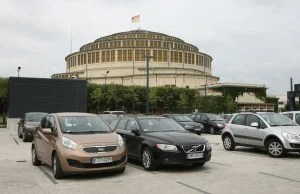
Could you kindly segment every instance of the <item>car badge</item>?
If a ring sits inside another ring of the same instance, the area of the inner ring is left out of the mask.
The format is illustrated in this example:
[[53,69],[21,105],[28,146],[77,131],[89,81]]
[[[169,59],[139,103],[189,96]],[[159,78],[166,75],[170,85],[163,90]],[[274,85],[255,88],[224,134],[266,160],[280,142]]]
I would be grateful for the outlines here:
[[100,152],[103,152],[105,149],[101,147],[102,148],[98,148],[99,153]]

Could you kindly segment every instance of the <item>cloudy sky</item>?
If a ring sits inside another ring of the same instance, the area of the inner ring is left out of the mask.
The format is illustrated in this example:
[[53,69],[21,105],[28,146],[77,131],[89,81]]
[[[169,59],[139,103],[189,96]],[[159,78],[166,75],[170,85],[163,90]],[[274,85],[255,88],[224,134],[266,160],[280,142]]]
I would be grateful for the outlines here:
[[0,0],[0,77],[17,76],[17,67],[22,66],[20,75],[26,77],[49,77],[55,73],[65,72],[65,64],[64,57],[71,52],[70,39],[70,30],[72,25],[73,37],[73,52],[79,50],[80,46],[103,36],[118,32],[136,29],[137,25],[131,23],[131,17],[140,14],[141,18],[141,29],[160,32],[175,36],[195,45],[202,51],[213,57],[213,75],[221,77],[220,82],[228,82],[258,84],[264,84],[269,88],[268,93],[284,96],[289,88],[289,78],[294,77],[294,83],[300,83],[300,26],[299,22],[300,14],[300,1],[296,0],[172,0],[49,0]]

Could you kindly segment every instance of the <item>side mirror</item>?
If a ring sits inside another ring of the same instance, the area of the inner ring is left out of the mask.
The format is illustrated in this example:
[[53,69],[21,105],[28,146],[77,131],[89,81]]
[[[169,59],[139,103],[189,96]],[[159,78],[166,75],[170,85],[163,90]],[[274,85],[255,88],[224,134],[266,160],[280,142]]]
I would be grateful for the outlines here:
[[139,130],[136,128],[132,128],[131,131],[132,133],[137,135],[138,133],[139,135]]
[[256,122],[252,122],[254,123],[251,123],[251,127],[255,127],[258,128],[259,126],[260,125]]
[[42,129],[42,132],[45,134],[51,134],[52,132],[51,133],[51,128],[46,128]]

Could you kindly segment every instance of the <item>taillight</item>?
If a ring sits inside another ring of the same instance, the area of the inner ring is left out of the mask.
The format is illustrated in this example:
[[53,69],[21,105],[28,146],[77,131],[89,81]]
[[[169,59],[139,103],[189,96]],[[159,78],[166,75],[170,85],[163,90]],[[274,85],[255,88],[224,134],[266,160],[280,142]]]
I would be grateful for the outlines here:
[[223,128],[227,127],[226,126],[226,124],[223,124]]

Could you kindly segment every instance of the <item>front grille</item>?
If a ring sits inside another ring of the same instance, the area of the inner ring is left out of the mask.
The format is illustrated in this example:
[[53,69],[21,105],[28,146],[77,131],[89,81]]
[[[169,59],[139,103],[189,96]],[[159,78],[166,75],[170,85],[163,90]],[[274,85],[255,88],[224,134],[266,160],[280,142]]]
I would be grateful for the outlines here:
[[69,166],[77,168],[95,168],[110,167],[119,165],[123,164],[126,160],[126,156],[127,155],[123,156],[120,160],[111,162],[109,163],[98,164],[86,163],[82,163],[76,160],[68,159],[67,160],[67,161],[69,165]]
[[96,153],[107,152],[111,152],[117,150],[117,146],[113,145],[109,146],[95,146],[87,147],[83,147],[83,150],[88,153]]
[[188,153],[199,152],[203,152],[205,150],[205,146],[204,144],[200,144],[198,145],[183,145],[182,148],[184,151],[184,152]]

